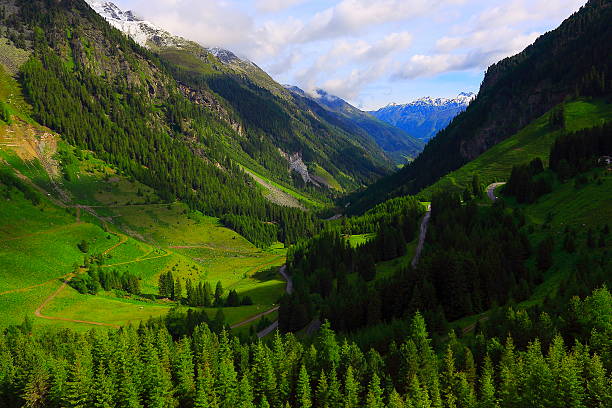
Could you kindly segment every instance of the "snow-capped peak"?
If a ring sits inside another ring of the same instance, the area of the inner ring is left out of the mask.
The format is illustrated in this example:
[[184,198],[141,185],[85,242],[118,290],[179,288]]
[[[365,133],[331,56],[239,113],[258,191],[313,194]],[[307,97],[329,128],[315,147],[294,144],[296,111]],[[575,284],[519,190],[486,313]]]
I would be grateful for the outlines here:
[[433,98],[429,96],[422,97],[415,100],[411,102],[404,104],[398,104],[394,102],[387,105],[386,107],[399,107],[418,106],[422,106],[443,107],[451,105],[455,106],[459,105],[466,106],[477,96],[471,92],[461,92],[459,95],[453,98]]
[[[135,41],[142,46],[149,46],[150,42],[158,46],[166,47],[185,48],[190,42],[182,37],[176,36],[148,21],[138,18],[136,14],[132,11],[123,11],[116,5],[110,1],[98,0],[86,0],[92,9],[107,20],[110,24],[130,37]],[[244,62],[255,65],[252,62],[238,58],[235,54],[230,51],[221,48],[215,47],[205,49],[219,59],[222,63],[227,64],[234,62]]]

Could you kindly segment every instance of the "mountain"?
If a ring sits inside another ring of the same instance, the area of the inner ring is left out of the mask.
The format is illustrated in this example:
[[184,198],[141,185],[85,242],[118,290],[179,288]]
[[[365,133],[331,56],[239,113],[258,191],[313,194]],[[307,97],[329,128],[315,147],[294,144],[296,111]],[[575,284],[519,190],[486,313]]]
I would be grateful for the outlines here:
[[[252,62],[238,57],[230,51],[219,48],[206,48],[194,42],[171,34],[150,22],[137,18],[135,12],[124,11],[111,2],[96,0],[87,0],[93,9],[110,24],[156,55],[166,70],[178,84],[179,89],[191,102],[204,108],[235,131],[234,138],[240,146],[237,152],[233,149],[228,153],[243,166],[264,176],[291,187],[309,190],[314,194],[331,185],[338,185],[343,189],[350,189],[370,183],[391,171],[393,163],[370,135],[362,131],[355,133],[355,128],[348,123],[329,120],[317,114]],[[323,179],[313,176],[316,171],[330,176]],[[290,157],[296,157],[300,165],[296,166]],[[238,153],[244,158],[237,158]]]
[[455,116],[464,111],[476,95],[470,92],[463,92],[454,98],[438,98],[424,97],[406,104],[390,104],[378,110],[369,112],[372,115],[383,121],[399,128],[419,139],[426,142],[447,126]]
[[339,120],[347,122],[347,125],[353,124],[362,131],[370,135],[376,142],[381,149],[399,165],[404,164],[418,155],[422,150],[424,145],[421,141],[416,139],[406,132],[396,127],[377,119],[368,113],[360,110],[339,97],[332,95],[321,89],[317,89],[310,93],[306,92],[298,87],[289,85],[284,86],[295,94],[305,98],[313,100],[325,109],[337,115]]
[[554,30],[543,35],[519,54],[504,59],[488,68],[477,96],[474,101],[443,130],[427,144],[420,156],[403,169],[348,198],[352,211],[360,212],[389,197],[406,194],[414,194],[437,181],[441,177],[471,161],[497,144],[511,136],[562,102],[582,98],[609,98],[612,93],[612,55],[608,46],[612,38],[612,1],[591,0]]

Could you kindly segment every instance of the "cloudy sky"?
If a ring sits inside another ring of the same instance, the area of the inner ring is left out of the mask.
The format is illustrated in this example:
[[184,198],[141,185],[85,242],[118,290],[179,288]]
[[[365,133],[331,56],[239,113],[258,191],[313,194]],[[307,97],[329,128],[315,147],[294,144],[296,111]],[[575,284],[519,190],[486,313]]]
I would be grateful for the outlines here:
[[403,103],[425,95],[437,97],[453,96],[463,91],[477,91],[486,68],[490,64],[520,51],[541,34],[557,26],[587,0],[271,0],[114,0],[122,9],[132,9],[140,16],[171,32],[210,46],[224,47],[255,62],[281,83],[297,85],[305,89],[320,87],[347,100],[364,109],[378,108],[392,102]]

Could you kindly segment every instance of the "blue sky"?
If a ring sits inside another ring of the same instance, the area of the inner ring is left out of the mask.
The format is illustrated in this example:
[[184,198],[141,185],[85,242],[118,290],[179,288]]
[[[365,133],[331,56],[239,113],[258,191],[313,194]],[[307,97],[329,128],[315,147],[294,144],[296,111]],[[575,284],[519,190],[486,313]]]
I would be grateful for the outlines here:
[[206,45],[224,47],[255,62],[281,83],[296,85],[308,90],[320,87],[364,109],[378,108],[392,102],[405,103],[422,96],[445,97],[454,96],[463,91],[477,92],[487,66],[505,57],[519,52],[541,34],[556,27],[587,0],[278,0],[114,0],[121,8],[134,10],[136,14],[171,32]]

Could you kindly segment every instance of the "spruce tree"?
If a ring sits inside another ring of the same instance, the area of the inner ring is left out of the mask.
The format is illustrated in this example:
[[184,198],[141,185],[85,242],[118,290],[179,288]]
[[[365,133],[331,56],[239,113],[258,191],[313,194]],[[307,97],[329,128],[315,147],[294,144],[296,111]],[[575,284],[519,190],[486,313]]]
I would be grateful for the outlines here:
[[310,382],[308,374],[304,365],[302,363],[299,373],[296,392],[297,406],[299,408],[312,408],[311,393],[311,389]]
[[483,367],[482,372],[479,379],[480,383],[480,397],[479,408],[498,408],[499,406],[496,397],[493,366],[490,357],[487,355],[485,358]]
[[347,369],[346,373],[344,389],[344,408],[359,408],[359,389],[358,384],[355,379],[353,373],[353,369],[350,365]]
[[375,374],[373,374],[372,378],[368,386],[368,390],[366,398],[366,408],[384,408],[383,396],[383,392],[380,386],[380,381],[379,377]]

